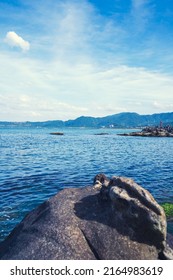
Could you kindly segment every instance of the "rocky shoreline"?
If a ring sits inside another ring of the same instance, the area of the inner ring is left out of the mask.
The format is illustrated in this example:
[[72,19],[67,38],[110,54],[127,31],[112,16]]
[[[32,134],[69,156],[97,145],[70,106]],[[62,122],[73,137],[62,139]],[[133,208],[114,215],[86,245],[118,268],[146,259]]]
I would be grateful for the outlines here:
[[164,127],[160,126],[161,127],[156,126],[154,127],[146,127],[139,132],[135,132],[119,134],[117,135],[124,136],[134,136],[151,137],[173,137],[173,128],[169,126]]
[[105,259],[110,260],[114,260],[118,259],[122,260],[163,259],[173,259],[173,236],[167,233],[167,225],[165,213],[162,207],[157,203],[149,192],[137,184],[132,179],[121,177],[113,177],[109,179],[103,174],[98,174],[94,179],[94,185],[89,187],[64,189],[54,196],[29,213],[23,220],[0,245],[0,259],[40,260],[44,259],[55,260],[100,260]]

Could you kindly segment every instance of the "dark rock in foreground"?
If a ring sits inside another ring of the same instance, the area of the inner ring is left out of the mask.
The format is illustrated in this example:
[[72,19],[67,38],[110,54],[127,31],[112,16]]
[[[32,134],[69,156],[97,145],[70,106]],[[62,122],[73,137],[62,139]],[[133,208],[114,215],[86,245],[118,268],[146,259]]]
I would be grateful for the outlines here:
[[170,246],[166,242],[166,219],[163,209],[156,202],[149,192],[142,188],[133,181],[129,179],[120,177],[113,177],[110,181],[104,174],[100,174],[95,177],[94,183],[94,187],[64,189],[34,210],[28,214],[20,224],[16,227],[5,241],[0,244],[0,259],[29,259],[33,260],[40,259],[68,259],[72,260],[119,259],[172,259],[173,257],[173,252],[170,247],[173,246],[173,238],[169,234],[168,241]]

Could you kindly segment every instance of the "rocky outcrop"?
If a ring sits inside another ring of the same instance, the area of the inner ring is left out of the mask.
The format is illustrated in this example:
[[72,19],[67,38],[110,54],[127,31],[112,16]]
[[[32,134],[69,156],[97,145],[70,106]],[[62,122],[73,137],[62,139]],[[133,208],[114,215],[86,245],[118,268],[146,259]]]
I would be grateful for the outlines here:
[[173,133],[168,133],[161,131],[163,132],[146,132],[140,131],[142,132],[135,132],[127,133],[119,134],[117,135],[124,136],[135,136],[150,137],[173,137]]
[[143,130],[139,132],[135,132],[119,134],[117,135],[126,136],[134,136],[151,137],[173,137],[173,128],[169,126],[163,128],[159,127],[147,127],[143,129],[141,129]]
[[173,259],[173,252],[171,248],[173,245],[173,238],[169,234],[168,243],[166,240],[166,219],[163,209],[159,206],[150,193],[138,185],[131,179],[120,177],[113,177],[110,181],[104,174],[99,174],[94,179],[94,186],[79,188],[64,189],[34,210],[28,214],[20,224],[16,227],[5,241],[0,244],[0,259],[7,259],[69,259],[73,260],[118,259],[169,259]]

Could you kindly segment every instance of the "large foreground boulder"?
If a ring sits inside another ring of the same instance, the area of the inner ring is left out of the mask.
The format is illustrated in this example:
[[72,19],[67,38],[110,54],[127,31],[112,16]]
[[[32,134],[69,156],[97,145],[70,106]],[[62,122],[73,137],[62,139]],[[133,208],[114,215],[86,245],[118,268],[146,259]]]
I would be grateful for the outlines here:
[[65,189],[61,191],[34,210],[27,215],[24,219],[0,245],[0,259],[30,259],[34,260],[39,259],[69,259],[73,260],[110,259],[132,259],[173,259],[173,252],[171,248],[173,244],[173,239],[170,235],[168,239],[169,245],[166,241],[166,218],[163,210],[157,203],[148,191],[145,190],[130,179],[119,177],[113,177],[110,181],[104,174],[98,174],[94,180],[94,186],[90,187]]

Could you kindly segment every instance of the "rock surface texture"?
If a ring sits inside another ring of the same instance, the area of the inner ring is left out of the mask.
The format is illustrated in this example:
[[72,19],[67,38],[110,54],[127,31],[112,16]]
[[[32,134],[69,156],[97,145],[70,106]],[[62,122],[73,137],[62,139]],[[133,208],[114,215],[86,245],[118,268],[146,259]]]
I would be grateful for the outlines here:
[[110,181],[104,174],[100,174],[95,177],[93,187],[64,189],[34,210],[27,215],[24,219],[0,245],[0,259],[29,259],[33,260],[44,259],[65,260],[63,259],[75,260],[118,259],[122,260],[129,259],[173,259],[173,239],[171,235],[168,236],[166,242],[166,219],[163,209],[156,202],[149,192],[145,190],[134,182],[133,180],[121,177],[113,177]]

